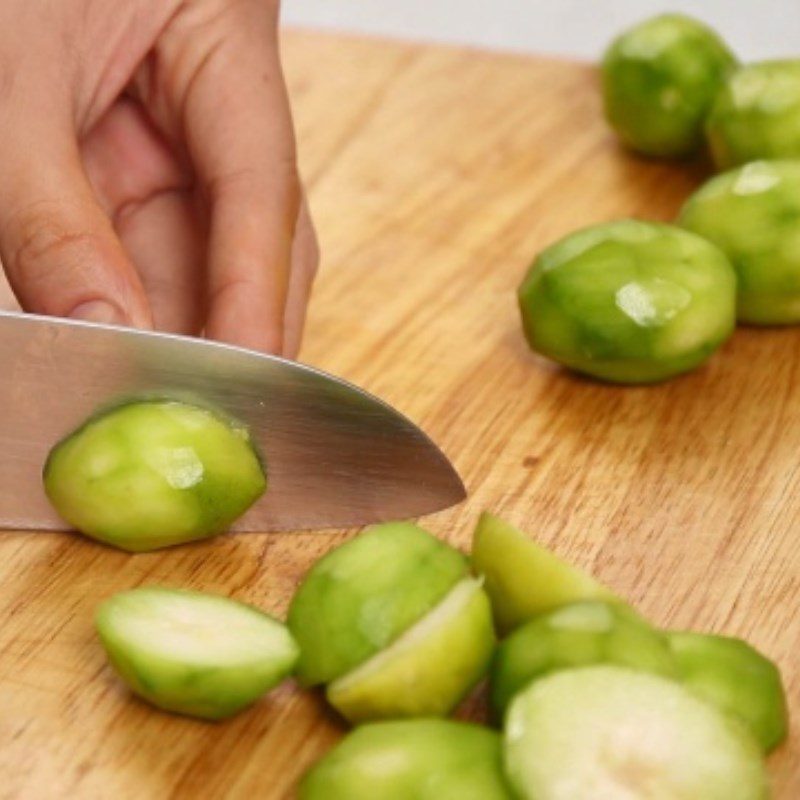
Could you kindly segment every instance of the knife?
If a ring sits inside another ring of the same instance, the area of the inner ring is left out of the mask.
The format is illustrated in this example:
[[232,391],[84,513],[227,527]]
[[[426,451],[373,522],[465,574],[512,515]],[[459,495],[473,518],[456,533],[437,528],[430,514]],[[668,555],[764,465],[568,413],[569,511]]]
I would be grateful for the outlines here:
[[458,503],[465,497],[464,486],[452,465],[425,433],[386,403],[349,383],[318,370],[274,356],[211,341],[77,321],[0,311],[0,529],[60,530],[69,528],[53,512],[42,490],[41,470],[50,448],[101,406],[128,396],[165,396],[198,401],[218,408],[246,424],[267,462],[268,491],[235,526],[236,530],[294,530],[345,527],[422,515]]

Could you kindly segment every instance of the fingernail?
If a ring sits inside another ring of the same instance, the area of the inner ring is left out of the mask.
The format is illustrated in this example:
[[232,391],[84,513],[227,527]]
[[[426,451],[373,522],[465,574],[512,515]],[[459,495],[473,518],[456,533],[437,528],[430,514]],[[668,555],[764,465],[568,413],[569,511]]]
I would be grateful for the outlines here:
[[122,325],[126,323],[126,319],[119,308],[108,302],[98,300],[83,303],[74,308],[69,316],[74,319],[105,324],[113,324]]

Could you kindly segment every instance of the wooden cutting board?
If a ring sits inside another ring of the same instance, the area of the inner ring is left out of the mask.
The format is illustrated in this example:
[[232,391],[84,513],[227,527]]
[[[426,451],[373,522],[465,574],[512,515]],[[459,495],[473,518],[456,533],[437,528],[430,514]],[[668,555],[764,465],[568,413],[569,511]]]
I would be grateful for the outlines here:
[[[491,508],[624,594],[658,625],[712,630],[745,637],[780,662],[797,719],[800,706],[800,330],[741,330],[702,370],[651,388],[615,388],[578,379],[529,354],[521,335],[513,291],[539,248],[578,226],[628,215],[668,220],[703,175],[703,167],[647,163],[620,151],[601,119],[595,70],[575,63],[294,32],[284,39],[287,70],[296,112],[302,160],[324,253],[302,358],[371,389],[419,422],[454,460],[470,491],[466,503],[425,520],[431,532],[466,547],[479,510]],[[113,592],[148,582],[193,587],[229,594],[283,615],[298,579],[316,558],[349,534],[244,535],[133,557],[69,535],[7,532],[0,540],[0,798],[290,798],[301,771],[334,742],[343,730],[317,697],[287,685],[232,721],[212,725],[159,713],[130,697],[108,670],[90,624],[97,601]],[[800,737],[796,726],[790,741],[769,760],[777,799],[800,798]],[[480,696],[461,713],[481,716]]]

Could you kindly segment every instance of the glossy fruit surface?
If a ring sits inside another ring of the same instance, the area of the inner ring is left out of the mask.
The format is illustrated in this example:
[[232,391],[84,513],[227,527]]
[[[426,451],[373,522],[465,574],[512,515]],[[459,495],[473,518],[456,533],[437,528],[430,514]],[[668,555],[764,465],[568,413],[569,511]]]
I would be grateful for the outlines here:
[[716,97],[706,122],[706,134],[715,163],[719,169],[726,169],[755,160],[800,158],[800,60],[775,60],[745,65],[731,74]]
[[302,648],[297,676],[303,684],[310,685],[329,682],[345,674],[386,647],[433,608],[467,573],[467,560],[462,554],[414,524],[399,522],[375,526],[331,551],[313,565],[297,590],[289,609],[288,625]]
[[785,739],[788,729],[788,714],[787,701],[780,674],[776,665],[747,643],[735,638],[692,632],[669,632],[668,639],[675,657],[679,675],[687,687],[709,702],[736,716],[746,724],[765,751],[770,751]]
[[137,695],[164,710],[207,719],[221,719],[240,711],[288,676],[296,663],[299,652],[297,645],[283,624],[255,608],[224,597],[200,592],[154,587],[146,587],[115,594],[101,605],[96,616],[97,631],[111,663],[119,675]]
[[491,699],[495,718],[501,721],[509,703],[517,693],[532,682],[555,671],[597,664],[613,664],[672,677],[677,677],[675,658],[664,635],[626,607],[619,604],[596,601],[583,601],[561,607],[535,617],[515,630],[497,649],[491,670]]
[[391,644],[367,661],[329,685],[327,695],[329,702],[352,723],[377,720],[409,717],[442,716],[449,714],[487,671],[495,643],[490,604],[478,580],[467,578],[457,584],[441,602]]
[[167,400],[131,402],[94,416],[53,448],[44,469],[45,492],[60,516],[80,531],[97,540],[129,551],[143,551],[211,536],[225,529],[262,495],[266,487],[266,474],[245,427],[204,408]]
[[491,514],[484,512],[480,517],[473,536],[472,553],[472,564],[474,572],[485,579],[485,588],[490,597],[498,631],[504,635],[536,615],[576,601],[593,599],[622,602],[616,595],[589,575],[563,560],[510,524]]
[[731,335],[735,324],[736,275],[724,252],[706,240],[676,226],[632,220],[625,220],[581,229],[546,249],[538,256],[519,289],[518,298],[525,333],[531,349],[577,371],[606,381],[622,383],[651,383],[669,378],[699,366]]
[[703,122],[724,79],[735,66],[736,60],[719,36],[704,24],[685,15],[670,13],[651,18],[629,29],[614,41],[605,54],[602,66],[603,94],[606,117],[626,145],[644,154],[659,157],[684,157],[698,151],[703,143]]
[[347,735],[338,745],[311,768],[302,781],[299,791],[299,800],[442,800],[512,800],[502,770],[500,736],[493,731],[471,724],[443,720],[419,719],[363,725]]
[[681,210],[678,220],[679,224],[717,245],[728,257],[738,276],[737,315],[739,320],[748,324],[769,325],[797,324],[800,320],[800,160],[794,161],[756,161],[714,177],[690,197]]
[[698,698],[677,682],[659,676],[615,666],[594,666],[558,672],[534,682],[516,696],[508,710],[505,727],[505,761],[508,778],[521,800],[598,800],[602,798],[640,800],[765,800],[770,796],[761,752],[744,725]]

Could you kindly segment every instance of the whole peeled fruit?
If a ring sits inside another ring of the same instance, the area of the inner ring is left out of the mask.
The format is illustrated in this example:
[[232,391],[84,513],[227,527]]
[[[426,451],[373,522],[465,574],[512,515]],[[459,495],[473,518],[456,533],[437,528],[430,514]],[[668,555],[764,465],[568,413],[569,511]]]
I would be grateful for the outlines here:
[[800,60],[780,60],[749,64],[734,72],[723,86],[710,110],[706,125],[706,133],[713,158],[719,169],[725,169],[754,160],[800,157]]
[[536,259],[519,289],[518,298],[527,340],[533,350],[575,370],[603,380],[622,383],[652,383],[683,373],[701,364],[729,337],[735,325],[736,275],[726,255],[718,248],[697,235],[667,224],[626,220],[585,228],[546,248]]
[[605,54],[602,66],[603,96],[606,117],[623,142],[632,149],[647,155],[659,157],[684,157],[697,151],[703,146],[703,123],[710,107],[727,74],[736,66],[735,58],[717,34],[701,22],[681,14],[664,14],[645,21],[626,31],[613,42]]

